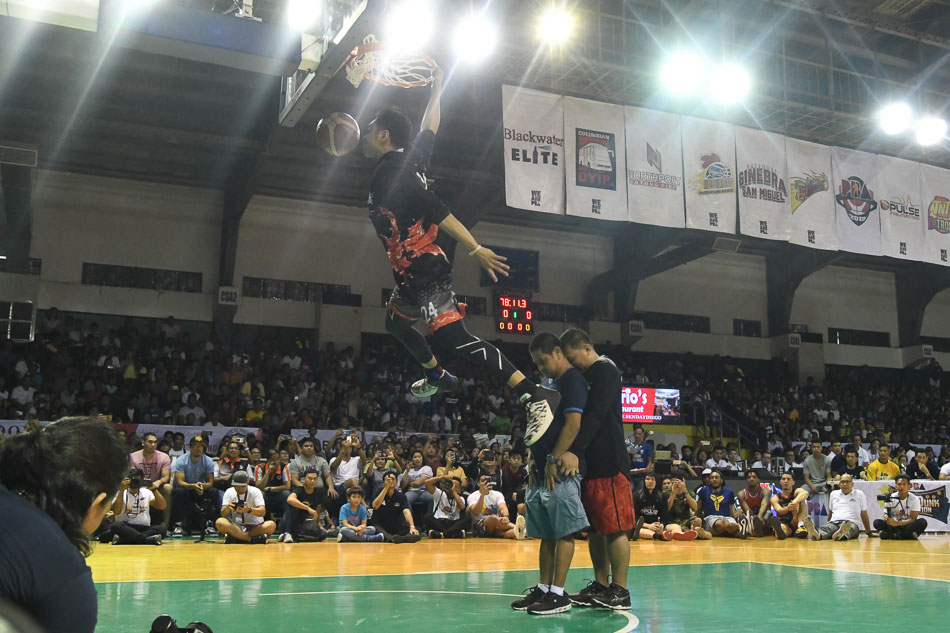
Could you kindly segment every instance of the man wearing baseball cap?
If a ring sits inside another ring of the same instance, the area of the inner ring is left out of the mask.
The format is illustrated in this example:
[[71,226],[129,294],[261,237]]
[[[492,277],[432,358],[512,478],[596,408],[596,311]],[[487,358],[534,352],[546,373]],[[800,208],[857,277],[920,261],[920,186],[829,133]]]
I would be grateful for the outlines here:
[[242,543],[263,544],[267,542],[267,537],[275,531],[276,525],[274,521],[264,520],[266,511],[263,493],[257,488],[249,485],[249,478],[246,471],[237,471],[231,477],[232,486],[225,491],[222,502],[221,515],[215,522],[216,530],[226,537],[225,543]]
[[[171,512],[172,536],[182,536],[184,532],[182,524],[183,519],[188,510],[203,502],[210,502],[217,506],[220,498],[217,491],[213,486],[214,463],[205,453],[206,439],[199,435],[191,438],[188,451],[176,459],[171,467],[175,486],[172,493],[172,507]],[[204,529],[212,535],[216,532],[214,527],[197,526],[191,525],[188,532]]]

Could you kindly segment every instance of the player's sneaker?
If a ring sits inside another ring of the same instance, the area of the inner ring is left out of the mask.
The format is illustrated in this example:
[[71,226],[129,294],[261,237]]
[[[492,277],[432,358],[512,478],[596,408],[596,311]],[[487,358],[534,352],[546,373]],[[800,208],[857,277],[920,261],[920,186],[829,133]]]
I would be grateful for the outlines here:
[[172,529],[171,536],[176,537],[183,537],[183,529],[181,524],[175,524]]
[[268,537],[264,534],[252,537],[250,543],[253,544],[266,544]]
[[526,535],[526,522],[525,517],[519,514],[516,519],[515,526],[515,536],[517,540],[524,540]]
[[284,543],[293,543],[294,541],[292,535],[289,533],[282,533],[278,539],[279,542]]
[[804,527],[807,533],[809,540],[816,541],[820,541],[820,536],[815,528],[814,520],[810,517],[806,517],[804,521]]
[[694,540],[699,536],[697,531],[691,529],[681,533],[673,533],[673,539],[679,541],[690,541]]
[[740,526],[739,538],[744,539],[748,538],[751,531],[751,525],[750,521],[747,517],[743,517],[739,522]]
[[576,594],[569,594],[568,597],[574,606],[585,608],[598,606],[592,596],[604,594],[610,590],[595,580],[590,582],[587,586]]
[[756,515],[751,518],[752,532],[752,536],[759,538],[764,537],[764,522],[762,518]]
[[441,375],[437,378],[428,377],[414,382],[410,389],[411,393],[415,396],[421,398],[429,397],[441,392],[451,393],[457,390],[459,382],[458,378],[443,369]]
[[637,541],[640,537],[640,531],[644,524],[644,517],[639,517],[636,522],[635,526],[630,535],[630,540]]
[[893,538],[892,534],[889,532],[881,530],[879,534],[879,538],[882,540],[888,540]]
[[531,446],[541,438],[549,427],[554,417],[554,413],[560,403],[561,396],[559,392],[538,385],[532,393],[523,395],[519,400],[526,406],[527,418],[527,426],[524,439],[526,445]]
[[466,539],[467,538],[467,534],[465,529],[459,531],[458,538],[462,539]]
[[549,590],[544,596],[542,600],[526,607],[527,613],[534,615],[549,615],[563,613],[571,610],[572,604],[570,599],[566,594],[558,595]]
[[772,515],[766,519],[766,525],[771,529],[778,540],[785,540],[787,537],[782,523],[776,516]]
[[627,610],[631,609],[631,600],[629,590],[611,582],[607,592],[591,597],[597,606],[604,609],[615,610]]
[[522,598],[511,603],[511,609],[518,611],[527,611],[528,607],[540,601],[545,597],[546,593],[538,587],[535,586]]
[[807,529],[804,524],[798,526],[794,533],[794,538],[805,539],[809,539],[809,533]]
[[850,530],[850,521],[843,521],[839,527],[832,537],[833,541],[848,540],[848,533]]
[[162,534],[150,535],[152,536],[145,537],[145,543],[152,545],[161,546],[163,541]]

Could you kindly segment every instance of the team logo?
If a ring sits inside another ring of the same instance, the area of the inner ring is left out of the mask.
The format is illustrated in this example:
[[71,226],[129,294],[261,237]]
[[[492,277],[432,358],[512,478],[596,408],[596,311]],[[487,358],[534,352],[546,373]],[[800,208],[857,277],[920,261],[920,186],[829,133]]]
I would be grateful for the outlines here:
[[602,189],[616,190],[617,179],[616,168],[615,134],[605,132],[575,128],[576,154],[576,185]]
[[950,233],[950,199],[942,196],[935,196],[928,208],[928,230],[935,230],[939,233],[944,234]]
[[702,171],[696,174],[690,181],[691,186],[701,195],[735,192],[735,176],[732,169],[721,160],[718,154],[710,153],[700,156]]
[[857,226],[863,225],[873,211],[877,209],[878,203],[873,197],[873,193],[859,176],[851,176],[846,180],[842,180],[839,189],[839,193],[835,197],[836,203],[844,208],[852,222]]
[[663,189],[678,190],[682,179],[681,177],[662,173],[662,157],[660,151],[656,149],[648,143],[646,143],[646,159],[648,164],[656,170],[656,172],[645,170],[628,169],[627,174],[628,184],[635,186],[643,186]]
[[904,200],[897,198],[888,200],[888,199],[881,200],[881,208],[882,212],[887,211],[892,216],[916,220],[920,219],[920,208],[912,203],[909,196]]
[[646,144],[647,157],[647,161],[649,165],[655,168],[658,172],[662,173],[662,158],[660,152],[651,146],[648,141]]
[[511,128],[504,128],[504,140],[526,144],[526,146],[517,147],[511,146],[509,158],[511,161],[536,165],[545,165],[556,166],[560,164],[559,148],[563,147],[564,139],[558,136],[542,134],[531,131],[521,131]]
[[788,193],[784,179],[777,174],[774,170],[765,165],[749,165],[739,173],[738,184],[743,197],[778,203],[784,203],[788,198]]
[[790,189],[791,209],[793,213],[810,197],[819,192],[828,191],[829,187],[829,180],[827,176],[824,172],[810,172],[804,175],[792,177],[790,181]]

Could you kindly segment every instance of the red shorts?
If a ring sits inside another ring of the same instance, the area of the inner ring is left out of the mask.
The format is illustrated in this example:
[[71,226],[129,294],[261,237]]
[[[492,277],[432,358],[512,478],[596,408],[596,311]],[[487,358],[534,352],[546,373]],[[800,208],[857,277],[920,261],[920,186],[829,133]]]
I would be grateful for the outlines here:
[[630,482],[625,473],[621,472],[611,477],[583,479],[581,497],[592,530],[597,533],[606,535],[631,530],[635,527],[634,509]]

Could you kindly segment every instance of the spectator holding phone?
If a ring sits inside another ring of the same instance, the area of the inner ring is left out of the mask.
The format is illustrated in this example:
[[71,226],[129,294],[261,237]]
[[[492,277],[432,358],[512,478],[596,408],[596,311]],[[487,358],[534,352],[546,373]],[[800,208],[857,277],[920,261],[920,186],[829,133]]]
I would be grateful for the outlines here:
[[509,512],[502,493],[493,489],[494,485],[488,473],[481,473],[477,481],[478,489],[469,495],[467,511],[471,514],[475,534],[479,536],[524,540],[523,517],[518,516],[518,525],[511,523],[509,516]]
[[264,520],[266,509],[263,495],[259,489],[249,485],[249,477],[245,471],[237,471],[231,477],[232,486],[225,492],[222,500],[221,517],[216,520],[215,528],[226,537],[225,543],[242,543],[265,544],[268,536],[276,530],[275,521]]

